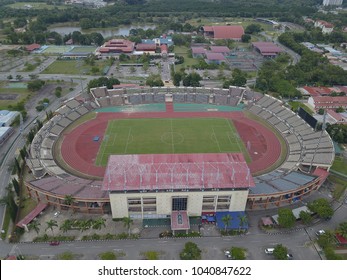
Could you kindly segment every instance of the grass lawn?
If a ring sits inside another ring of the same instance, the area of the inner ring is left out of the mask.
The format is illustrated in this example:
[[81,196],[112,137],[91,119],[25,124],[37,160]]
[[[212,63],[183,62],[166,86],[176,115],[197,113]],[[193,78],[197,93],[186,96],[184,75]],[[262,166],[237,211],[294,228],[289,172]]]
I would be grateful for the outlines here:
[[[57,60],[54,62],[44,70],[41,74],[68,74],[75,75],[84,74],[88,75],[93,73],[91,71],[92,67],[92,66],[86,64],[82,61],[72,60]],[[95,66],[99,68],[99,72],[93,74],[99,75],[101,74],[105,66],[107,66],[108,61],[107,63],[106,59],[101,61],[97,61],[95,62]]]
[[106,166],[110,154],[152,154],[181,153],[214,153],[243,152],[246,158],[247,152],[234,126],[228,119],[216,118],[203,118],[199,119],[131,119],[115,120],[109,121],[107,129],[96,159],[96,165]]
[[0,234],[2,240],[5,240],[7,236],[8,232],[12,232],[9,230],[9,228],[11,220],[9,209],[7,206],[3,221],[2,230],[5,232],[1,232],[1,236]]
[[5,88],[6,83],[0,83],[0,110],[8,109],[9,104],[10,105],[14,105],[28,97],[30,93],[26,88]]
[[342,157],[335,157],[335,159],[331,168],[332,168],[332,170],[339,172],[343,174],[347,175],[347,160],[346,160]]
[[184,62],[183,64],[179,64],[175,66],[176,70],[177,71],[183,67],[191,66],[197,63],[198,61],[198,60],[191,57],[188,57],[188,54],[189,48],[184,46],[175,46],[174,49],[175,54],[179,55],[184,57]]
[[329,174],[328,180],[334,184],[334,188],[333,195],[334,199],[340,199],[344,193],[347,187],[347,184],[346,180],[339,177],[331,174],[330,176]]
[[310,115],[313,115],[314,113],[314,111],[306,105],[303,103],[296,101],[292,101],[288,102],[290,106],[291,106],[293,111],[298,111],[299,107],[301,107],[307,111]]

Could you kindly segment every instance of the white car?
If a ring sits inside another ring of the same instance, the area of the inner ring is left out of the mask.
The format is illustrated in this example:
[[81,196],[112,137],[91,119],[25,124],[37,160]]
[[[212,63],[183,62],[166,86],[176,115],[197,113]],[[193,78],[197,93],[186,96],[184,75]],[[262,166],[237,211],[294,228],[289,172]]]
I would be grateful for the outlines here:
[[56,218],[57,217],[60,215],[60,211],[56,211],[58,212],[55,212],[53,216]]
[[322,228],[320,231],[319,229],[316,233],[317,237],[318,236],[325,234],[325,232]]

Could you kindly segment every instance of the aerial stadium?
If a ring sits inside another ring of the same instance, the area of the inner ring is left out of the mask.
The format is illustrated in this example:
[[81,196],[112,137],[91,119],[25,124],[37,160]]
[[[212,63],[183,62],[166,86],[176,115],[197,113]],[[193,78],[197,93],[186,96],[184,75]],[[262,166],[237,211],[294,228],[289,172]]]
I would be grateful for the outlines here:
[[[278,99],[255,92],[247,88],[232,87],[228,89],[175,87],[109,89],[103,87],[91,89],[89,93],[66,101],[43,126],[33,139],[27,164],[32,172],[33,179],[25,183],[30,195],[42,208],[51,205],[60,209],[68,209],[88,213],[111,214],[113,218],[129,217],[139,219],[171,218],[172,230],[189,230],[188,218],[192,216],[221,215],[228,213],[233,216],[249,211],[284,206],[299,201],[320,187],[327,177],[334,158],[334,146],[326,131],[316,131]],[[73,201],[67,201],[66,196],[72,197]]]

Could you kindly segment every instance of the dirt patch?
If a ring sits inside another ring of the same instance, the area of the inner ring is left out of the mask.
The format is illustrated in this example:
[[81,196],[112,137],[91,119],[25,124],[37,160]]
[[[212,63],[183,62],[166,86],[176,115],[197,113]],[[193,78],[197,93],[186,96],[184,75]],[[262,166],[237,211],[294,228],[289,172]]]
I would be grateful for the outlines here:
[[0,96],[0,100],[16,100],[18,98],[18,94],[5,93],[1,93]]

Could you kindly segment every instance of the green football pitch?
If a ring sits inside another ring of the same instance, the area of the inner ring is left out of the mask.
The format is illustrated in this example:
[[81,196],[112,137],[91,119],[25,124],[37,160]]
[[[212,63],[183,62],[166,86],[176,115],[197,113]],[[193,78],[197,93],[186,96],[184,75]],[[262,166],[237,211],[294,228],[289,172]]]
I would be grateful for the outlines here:
[[248,162],[249,157],[244,145],[239,136],[231,120],[220,118],[183,119],[177,118],[175,119],[131,119],[111,120],[109,122],[98,153],[95,164],[98,166],[103,166],[107,165],[109,155],[122,154],[159,154],[182,153],[215,153],[242,152]]

